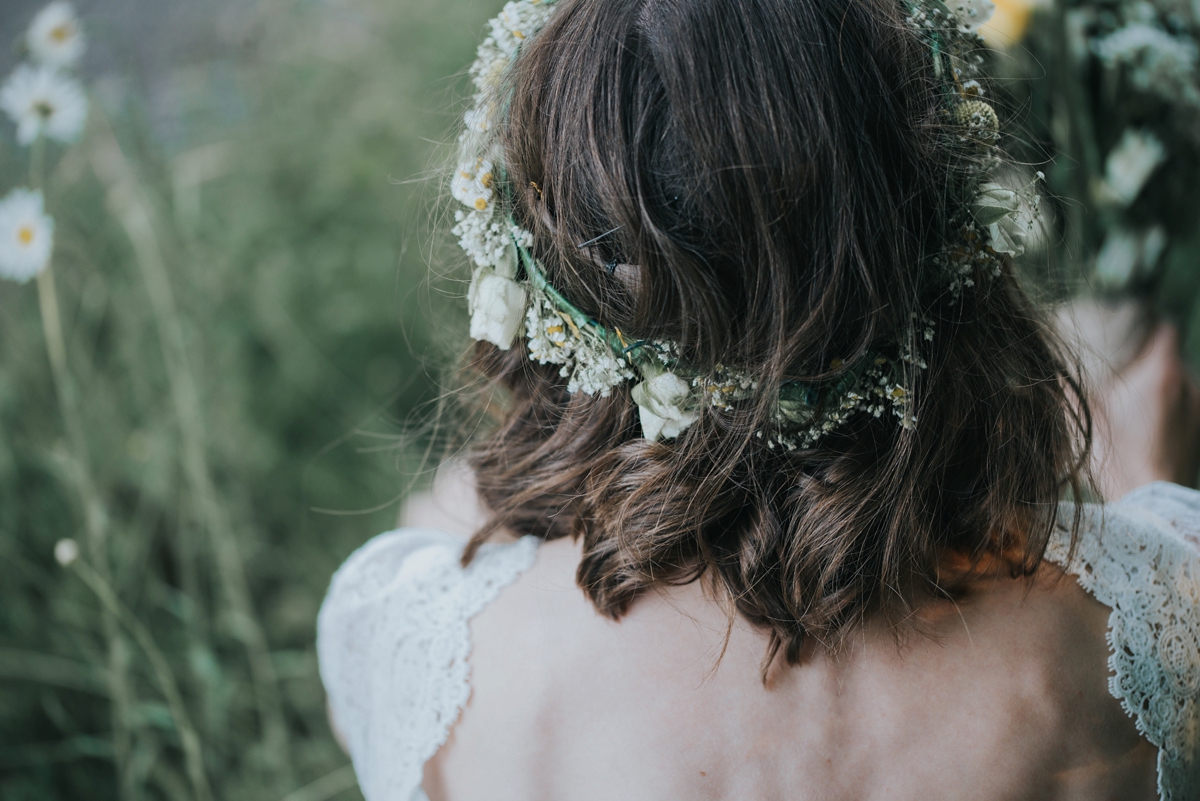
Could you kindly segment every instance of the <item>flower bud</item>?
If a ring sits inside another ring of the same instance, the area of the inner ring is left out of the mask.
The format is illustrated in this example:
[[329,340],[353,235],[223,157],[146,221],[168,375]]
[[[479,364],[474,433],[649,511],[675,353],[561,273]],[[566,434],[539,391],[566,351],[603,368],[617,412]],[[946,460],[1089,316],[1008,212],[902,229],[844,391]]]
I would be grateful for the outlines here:
[[639,408],[639,416],[644,438],[651,441],[675,438],[699,418],[696,413],[685,408],[691,391],[688,383],[672,372],[664,372],[647,378],[632,389],[632,397]]
[[59,540],[54,547],[54,555],[56,560],[61,566],[66,567],[70,566],[79,556],[79,549],[75,540],[67,538]]
[[515,281],[487,270],[480,269],[475,272],[468,295],[471,314],[470,335],[473,339],[491,342],[502,350],[509,350],[525,318],[527,301],[526,290]]

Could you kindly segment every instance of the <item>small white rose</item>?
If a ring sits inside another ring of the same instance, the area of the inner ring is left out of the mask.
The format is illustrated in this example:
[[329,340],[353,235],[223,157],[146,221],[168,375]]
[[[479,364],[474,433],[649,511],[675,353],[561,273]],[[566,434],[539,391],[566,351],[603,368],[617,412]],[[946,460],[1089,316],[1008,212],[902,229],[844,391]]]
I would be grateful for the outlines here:
[[527,300],[526,290],[516,282],[488,270],[480,269],[475,272],[468,294],[468,301],[471,314],[470,335],[473,339],[491,342],[503,350],[509,349],[525,319]]
[[639,408],[639,415],[644,438],[651,441],[675,438],[698,419],[697,414],[684,408],[690,393],[690,385],[674,373],[665,372],[648,377],[632,389],[632,398]]
[[1004,187],[994,182],[986,182],[980,186],[979,191],[971,205],[971,212],[977,223],[987,229],[990,237],[992,249],[998,253],[1005,253],[1015,256],[1024,254],[1024,241],[1029,229],[1027,215],[1021,213],[1021,198],[1018,192]]
[[979,191],[972,203],[972,213],[977,222],[985,227],[993,224],[1005,217],[1016,213],[1021,205],[1017,193],[994,182],[986,182],[979,187]]
[[1007,254],[1016,257],[1021,256],[1025,251],[1025,238],[1028,233],[1028,229],[1024,221],[1017,215],[1011,215],[988,227],[991,247],[996,253]]

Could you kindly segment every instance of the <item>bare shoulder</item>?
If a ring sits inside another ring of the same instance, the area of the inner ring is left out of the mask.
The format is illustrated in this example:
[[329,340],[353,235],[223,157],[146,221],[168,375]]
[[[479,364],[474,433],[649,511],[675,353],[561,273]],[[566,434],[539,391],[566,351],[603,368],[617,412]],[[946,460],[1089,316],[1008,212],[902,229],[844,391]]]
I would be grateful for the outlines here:
[[566,541],[542,545],[536,564],[473,621],[472,696],[449,740],[427,768],[426,789],[432,799],[744,798],[904,799],[909,798],[1155,798],[1155,753],[1107,690],[1107,609],[1050,566],[1032,584],[1008,579],[981,582],[965,601],[921,610],[925,632],[897,644],[892,636],[869,625],[838,655],[817,651],[800,666],[783,669],[765,686],[759,675],[767,637],[735,618],[697,584],[642,598],[619,623],[598,614],[574,582],[579,547]]
[[[978,731],[978,738],[959,755],[961,765],[971,764],[988,751],[1012,761],[1011,777],[1026,775],[1029,784],[1018,797],[1156,799],[1156,750],[1137,732],[1135,724],[1108,690],[1108,610],[1054,565],[1046,563],[1032,583],[1000,577],[980,583],[969,597],[952,609],[935,609],[936,641],[910,645],[901,656],[911,662],[909,669],[928,677],[921,682],[933,693],[936,687],[953,688],[939,713],[961,731]],[[979,764],[980,775],[987,773],[986,765]],[[1037,794],[1038,789],[1054,791],[1048,795]]]

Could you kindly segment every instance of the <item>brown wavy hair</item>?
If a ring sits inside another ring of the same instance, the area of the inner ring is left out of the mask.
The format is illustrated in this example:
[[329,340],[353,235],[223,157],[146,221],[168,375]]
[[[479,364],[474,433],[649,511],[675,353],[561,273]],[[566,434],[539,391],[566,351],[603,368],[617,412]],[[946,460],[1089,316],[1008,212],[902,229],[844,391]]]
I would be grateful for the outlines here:
[[[499,529],[583,541],[577,581],[600,612],[618,619],[640,595],[660,585],[707,579],[747,620],[771,633],[767,666],[779,651],[796,664],[807,637],[829,644],[871,615],[899,624],[923,598],[959,595],[969,573],[947,565],[1001,559],[1015,575],[1031,574],[1040,563],[1065,487],[1080,493],[1091,426],[1086,404],[1062,354],[1006,261],[999,277],[976,276],[976,286],[955,298],[932,260],[950,236],[958,189],[976,160],[946,129],[928,46],[906,25],[897,0],[563,0],[549,25],[523,47],[509,79],[506,123],[499,134],[514,219],[534,234],[534,249],[551,283],[590,316],[637,339],[671,339],[696,371],[732,364],[757,376],[760,393],[731,412],[708,408],[677,440],[644,440],[627,384],[605,397],[569,393],[556,365],[537,365],[520,342],[507,351],[478,342],[468,366],[500,393],[486,393],[491,426],[473,444],[468,458],[492,518],[472,539],[463,561]],[[908,431],[892,417],[860,413],[806,451],[771,448],[759,433],[768,428],[777,389],[786,381],[829,382],[872,351],[904,345],[915,316],[933,321],[934,338],[918,344],[929,367],[906,376],[918,422]]]

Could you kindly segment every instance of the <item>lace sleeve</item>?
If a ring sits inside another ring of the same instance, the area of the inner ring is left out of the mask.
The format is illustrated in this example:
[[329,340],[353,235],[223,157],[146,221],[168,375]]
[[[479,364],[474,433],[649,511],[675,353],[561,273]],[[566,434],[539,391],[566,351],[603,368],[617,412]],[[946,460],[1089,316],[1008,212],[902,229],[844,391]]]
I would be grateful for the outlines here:
[[1161,801],[1178,801],[1200,797],[1200,605],[1200,559],[1193,545],[1200,531],[1200,493],[1178,487],[1150,485],[1107,507],[1087,507],[1076,553],[1069,559],[1067,535],[1061,528],[1047,550],[1047,557],[1075,576],[1082,587],[1112,610],[1108,622],[1109,688],[1149,742],[1158,748],[1158,790]]
[[1119,505],[1123,507],[1136,507],[1151,513],[1169,524],[1169,529],[1172,534],[1181,539],[1200,553],[1200,492],[1172,483],[1160,481],[1146,485],[1131,492],[1121,499]]
[[469,696],[470,619],[534,561],[538,541],[530,536],[510,545],[485,545],[467,568],[460,567],[461,542],[439,531],[409,528],[380,535],[355,552],[335,574],[318,618],[317,646],[321,677],[327,692],[333,721],[345,738],[366,801],[406,801],[423,797],[420,788],[424,764],[441,747]]

